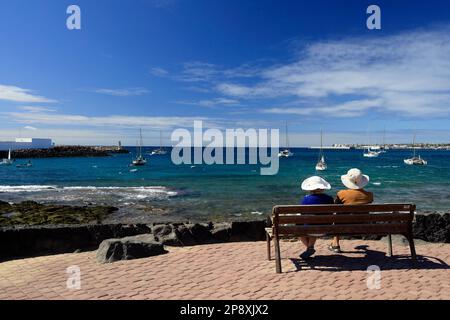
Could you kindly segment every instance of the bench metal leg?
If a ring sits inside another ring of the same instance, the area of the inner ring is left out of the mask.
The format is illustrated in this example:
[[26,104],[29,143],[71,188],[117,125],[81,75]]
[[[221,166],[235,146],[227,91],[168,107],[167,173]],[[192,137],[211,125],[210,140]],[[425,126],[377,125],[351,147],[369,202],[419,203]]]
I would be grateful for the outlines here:
[[277,236],[274,236],[275,255],[276,269],[276,273],[282,273],[281,262],[280,248],[279,244],[279,240]]
[[267,258],[270,262],[271,258],[271,238],[269,234],[267,232],[266,234],[267,250]]
[[392,236],[390,235],[388,235],[388,256],[391,257],[393,256],[392,243]]

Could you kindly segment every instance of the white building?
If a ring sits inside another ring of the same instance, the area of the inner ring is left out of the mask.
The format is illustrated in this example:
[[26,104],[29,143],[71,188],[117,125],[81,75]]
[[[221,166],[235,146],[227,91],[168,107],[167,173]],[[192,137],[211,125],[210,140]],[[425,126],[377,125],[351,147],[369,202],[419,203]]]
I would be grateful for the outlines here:
[[30,138],[16,138],[15,141],[0,141],[0,151],[3,151],[11,149],[11,150],[26,149],[47,149],[52,147],[53,145],[52,139]]

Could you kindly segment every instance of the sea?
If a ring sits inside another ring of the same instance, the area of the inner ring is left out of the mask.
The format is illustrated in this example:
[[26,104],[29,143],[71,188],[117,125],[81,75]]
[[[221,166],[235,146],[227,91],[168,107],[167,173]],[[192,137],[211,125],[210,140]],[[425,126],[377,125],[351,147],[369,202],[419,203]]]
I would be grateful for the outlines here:
[[114,154],[109,157],[87,158],[55,158],[31,159],[33,167],[16,167],[21,163],[26,163],[29,159],[19,159],[11,166],[0,166],[0,200],[11,202],[31,200],[43,203],[77,205],[108,205],[118,207],[118,211],[103,222],[148,223],[158,221],[209,221],[262,219],[268,215],[274,205],[298,203],[306,193],[300,189],[301,181],[313,175],[319,175],[329,181],[333,188],[327,193],[333,196],[343,188],[340,177],[352,168],[358,168],[371,177],[366,189],[373,192],[377,203],[416,203],[418,213],[450,212],[450,150],[419,150],[419,155],[428,161],[428,166],[407,166],[402,160],[411,156],[411,150],[389,150],[376,158],[364,158],[362,150],[325,150],[328,171],[315,172],[315,164],[318,159],[318,150],[303,148],[292,149],[293,157],[280,159],[278,174],[271,176],[260,175],[261,165],[247,164],[243,165],[233,164],[222,165],[192,164],[175,165],[171,160],[170,147],[166,155],[148,155],[154,147],[146,147],[142,149],[148,161],[145,167],[129,167],[135,153],[135,148],[130,148],[131,154]]

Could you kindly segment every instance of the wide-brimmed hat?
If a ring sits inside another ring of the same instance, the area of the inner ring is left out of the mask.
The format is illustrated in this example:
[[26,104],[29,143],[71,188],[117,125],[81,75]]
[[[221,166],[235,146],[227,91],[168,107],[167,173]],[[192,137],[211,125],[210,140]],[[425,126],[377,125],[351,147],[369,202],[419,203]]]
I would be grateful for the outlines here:
[[369,183],[369,176],[362,174],[361,170],[354,168],[348,171],[346,175],[342,175],[341,178],[342,183],[348,188],[351,189],[361,189]]
[[311,177],[306,179],[302,182],[301,186],[302,190],[308,191],[319,190],[329,190],[331,189],[331,185],[324,179],[318,176],[313,176]]

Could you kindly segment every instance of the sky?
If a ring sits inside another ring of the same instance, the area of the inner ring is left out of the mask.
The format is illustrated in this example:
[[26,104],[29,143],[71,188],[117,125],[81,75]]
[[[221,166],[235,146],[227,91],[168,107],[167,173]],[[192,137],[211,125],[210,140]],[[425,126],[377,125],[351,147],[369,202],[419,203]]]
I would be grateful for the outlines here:
[[[287,120],[291,146],[310,146],[320,144],[320,129],[324,131],[324,144],[343,143],[381,143],[384,130],[387,143],[409,143],[415,131],[419,142],[450,143],[450,1],[376,1],[354,0],[339,1],[197,0],[33,0],[0,1],[0,140],[10,140],[19,137],[51,138],[58,144],[114,145],[120,139],[124,145],[134,145],[141,127],[146,145],[158,145],[161,130],[164,144],[170,145],[170,133],[177,128],[192,128],[194,120],[202,120],[207,128],[280,128],[282,135]],[[67,6],[77,4],[81,10],[81,31],[66,28]],[[366,8],[374,3],[381,8],[381,30],[368,30]]]

